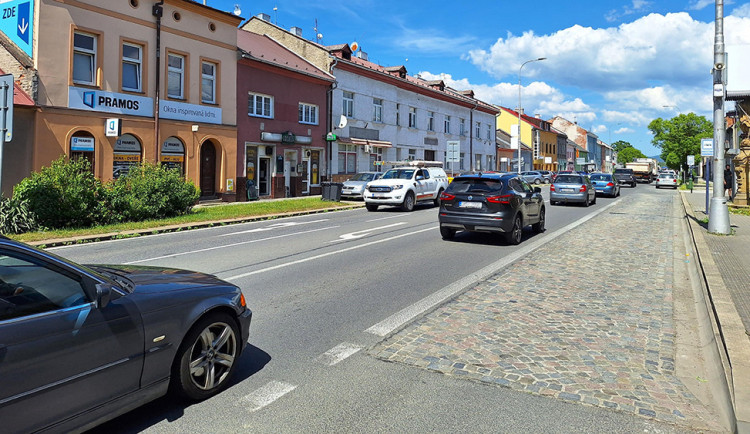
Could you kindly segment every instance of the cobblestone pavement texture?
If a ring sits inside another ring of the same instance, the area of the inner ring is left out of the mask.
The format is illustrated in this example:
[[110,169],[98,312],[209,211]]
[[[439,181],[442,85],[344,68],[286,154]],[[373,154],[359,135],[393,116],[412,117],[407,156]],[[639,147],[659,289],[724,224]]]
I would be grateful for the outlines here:
[[684,427],[688,430],[723,431],[716,418],[675,375],[675,328],[672,299],[675,243],[682,243],[682,235],[675,232],[672,218],[682,218],[674,204],[678,195],[637,195],[623,198],[618,205],[550,242],[402,330],[371,349],[369,353],[383,360],[403,363],[453,376],[559,399],[628,413]]
[[[733,232],[731,236],[714,235],[706,233],[704,238],[713,257],[715,263],[730,294],[746,330],[750,331],[750,291],[747,284],[750,280],[750,216],[729,213],[730,225]],[[708,216],[705,212],[705,191],[697,190],[692,193],[685,194],[697,220]]]

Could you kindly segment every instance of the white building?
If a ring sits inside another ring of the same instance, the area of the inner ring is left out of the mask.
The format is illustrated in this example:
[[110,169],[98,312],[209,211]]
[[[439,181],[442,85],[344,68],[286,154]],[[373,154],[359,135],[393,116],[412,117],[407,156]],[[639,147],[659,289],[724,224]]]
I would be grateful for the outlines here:
[[[336,78],[336,87],[332,93],[332,128],[337,138],[332,147],[332,176],[335,181],[343,180],[353,173],[364,171],[382,171],[385,167],[378,161],[431,160],[445,162],[446,171],[496,170],[495,129],[496,108],[475,98],[472,91],[458,91],[445,86],[442,81],[428,81],[408,75],[405,66],[383,67],[368,61],[365,53],[359,52],[355,57],[347,44],[328,47],[333,56],[332,73]],[[447,162],[446,153],[448,141],[460,141],[460,162]]]

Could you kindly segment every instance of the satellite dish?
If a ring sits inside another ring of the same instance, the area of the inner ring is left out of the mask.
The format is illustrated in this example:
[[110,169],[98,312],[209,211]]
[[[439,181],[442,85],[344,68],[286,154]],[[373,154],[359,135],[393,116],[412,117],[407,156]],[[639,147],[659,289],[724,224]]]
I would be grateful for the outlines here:
[[239,4],[235,4],[233,14],[237,16],[241,15],[241,9]]
[[359,46],[357,42],[355,41],[350,44],[351,51],[356,52],[359,48]]
[[340,129],[344,129],[342,128],[346,127],[348,121],[347,120],[346,116],[342,115],[341,114],[340,121],[338,127]]

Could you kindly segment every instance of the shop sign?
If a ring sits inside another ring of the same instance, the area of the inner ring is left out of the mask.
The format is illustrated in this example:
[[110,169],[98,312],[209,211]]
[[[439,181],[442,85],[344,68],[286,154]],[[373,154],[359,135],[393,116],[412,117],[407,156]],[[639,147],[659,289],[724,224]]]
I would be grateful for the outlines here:
[[2,17],[0,20],[0,30],[19,48],[25,52],[28,56],[33,58],[33,42],[34,38],[33,34],[34,28],[32,21],[34,17],[34,0],[6,0],[0,2],[2,5]]
[[140,156],[141,149],[141,145],[137,138],[130,134],[125,134],[118,138],[114,147],[114,152],[137,152]]
[[94,152],[95,139],[88,137],[71,137],[71,150],[75,151]]
[[281,134],[281,142],[285,144],[294,144],[295,142],[295,136],[292,132],[286,132]]
[[110,137],[117,137],[121,135],[121,123],[122,125],[121,119],[115,118],[111,118],[106,120],[105,127],[105,136]]
[[81,88],[69,86],[68,105],[69,108],[100,112],[113,113],[140,116],[153,117],[153,98],[120,93],[102,91],[85,88]]
[[140,162],[140,155],[138,154],[114,154],[113,157],[113,161],[118,162],[125,162],[136,163]]
[[328,141],[336,141],[337,139],[337,135],[334,133],[330,132],[326,135],[325,140]]
[[163,154],[180,154],[180,155],[184,154],[184,146],[181,140],[173,136],[166,139],[163,144],[161,150]]
[[161,118],[193,122],[197,122],[215,124],[222,124],[222,108],[185,103],[167,100],[160,100],[159,114]]

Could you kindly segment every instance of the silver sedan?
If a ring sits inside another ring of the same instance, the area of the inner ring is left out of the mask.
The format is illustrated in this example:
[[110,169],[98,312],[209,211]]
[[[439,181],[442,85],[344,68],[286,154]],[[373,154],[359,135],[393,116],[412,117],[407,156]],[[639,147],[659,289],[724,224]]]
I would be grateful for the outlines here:
[[674,189],[678,189],[678,184],[676,175],[669,173],[661,173],[657,179],[655,185],[656,189],[663,187],[669,187]]

